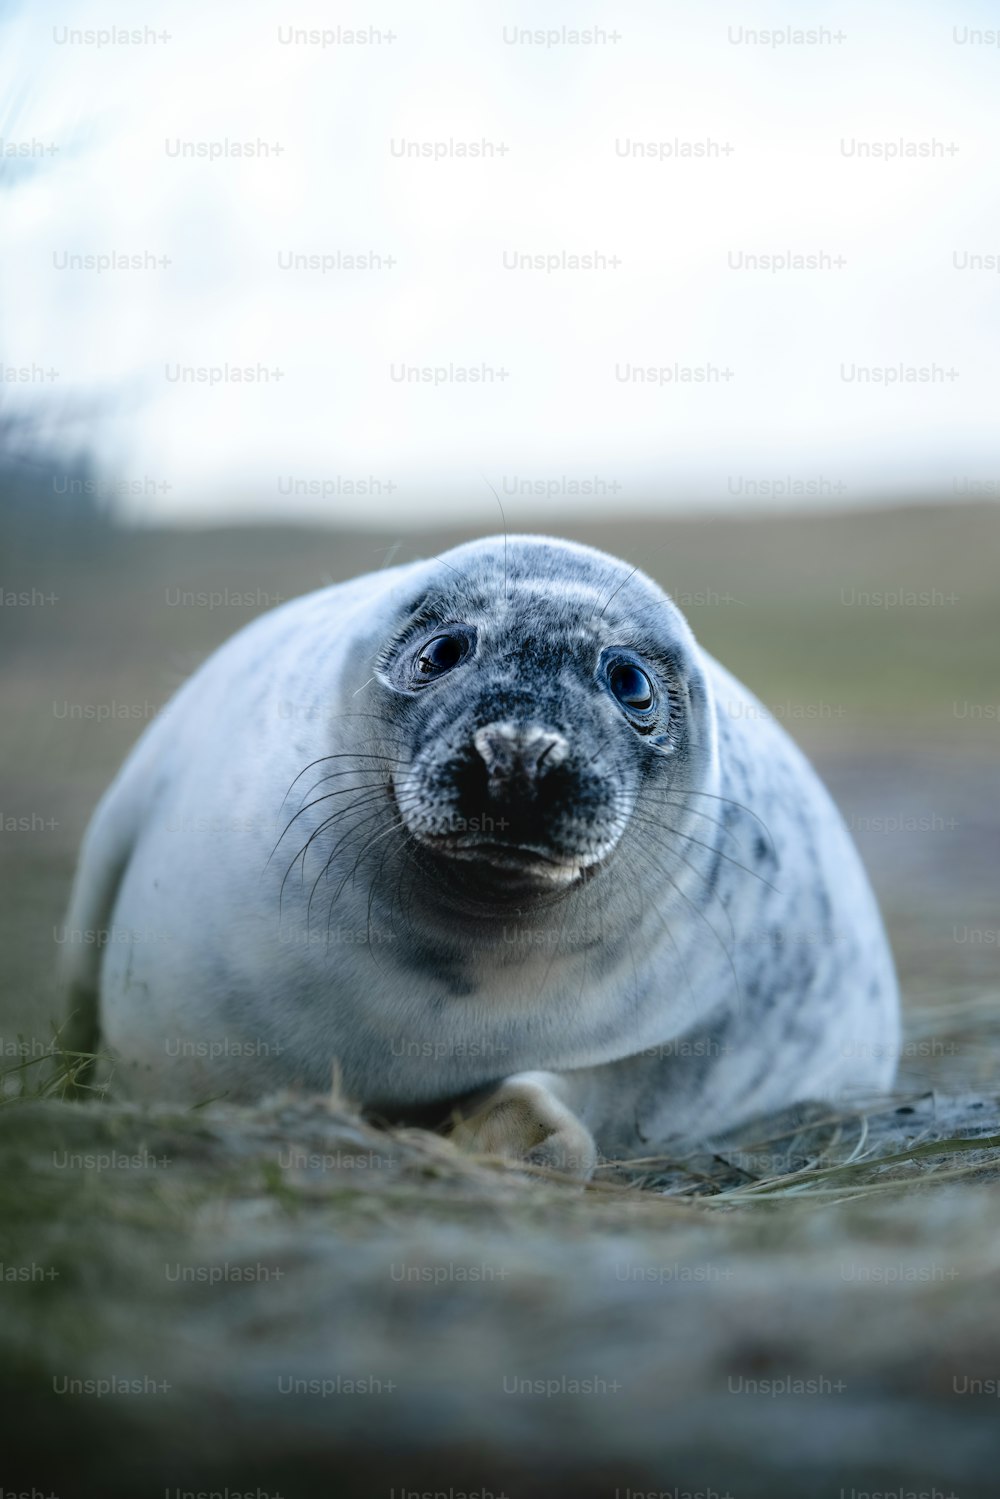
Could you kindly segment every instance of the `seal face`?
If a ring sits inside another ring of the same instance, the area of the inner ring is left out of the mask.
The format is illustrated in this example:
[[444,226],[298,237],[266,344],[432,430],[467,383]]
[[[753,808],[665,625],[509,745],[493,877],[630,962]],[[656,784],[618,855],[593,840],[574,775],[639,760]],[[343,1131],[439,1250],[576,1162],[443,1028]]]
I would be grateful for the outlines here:
[[777,721],[698,645],[674,603],[639,569],[587,547],[538,536],[475,541],[432,560],[386,570],[301,598],[256,620],[213,655],[144,734],[96,812],[86,837],[68,922],[70,929],[155,933],[158,940],[63,949],[81,1045],[100,1034],[117,1059],[116,1083],[137,1095],[252,1099],[283,1085],[325,1089],[335,1067],[348,1095],[397,1117],[487,1098],[473,1142],[587,1173],[598,1151],[629,1153],[675,1136],[717,1131],[796,1101],[885,1088],[894,1074],[899,998],[879,913],[847,830],[815,775]]
[[391,788],[403,827],[431,858],[432,879],[453,902],[460,891],[480,915],[503,915],[510,904],[553,895],[593,875],[619,846],[643,787],[667,776],[667,762],[689,738],[684,695],[678,690],[679,644],[662,610],[658,628],[638,635],[632,623],[624,628],[605,578],[589,577],[584,569],[554,588],[546,549],[516,548],[516,571],[479,565],[475,587],[446,584],[415,600],[401,627],[379,652],[376,673],[385,693],[384,714],[411,757],[392,773]]

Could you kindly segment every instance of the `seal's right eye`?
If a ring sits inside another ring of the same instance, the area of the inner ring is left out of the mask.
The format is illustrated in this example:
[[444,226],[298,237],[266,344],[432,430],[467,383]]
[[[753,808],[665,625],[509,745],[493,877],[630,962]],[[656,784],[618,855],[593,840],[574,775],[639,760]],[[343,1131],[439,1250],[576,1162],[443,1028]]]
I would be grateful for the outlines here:
[[610,684],[613,694],[622,705],[638,713],[647,712],[654,704],[654,690],[650,679],[644,671],[630,662],[623,662],[615,666],[610,675]]
[[435,678],[450,670],[464,658],[469,649],[469,641],[465,636],[458,634],[443,634],[432,638],[422,647],[417,656],[415,668],[417,677],[426,680]]

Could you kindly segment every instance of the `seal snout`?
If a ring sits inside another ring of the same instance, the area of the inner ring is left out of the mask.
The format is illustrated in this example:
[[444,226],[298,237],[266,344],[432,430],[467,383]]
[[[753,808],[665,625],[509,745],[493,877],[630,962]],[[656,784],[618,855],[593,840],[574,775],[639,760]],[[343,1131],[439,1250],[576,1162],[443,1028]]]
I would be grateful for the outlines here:
[[473,736],[473,744],[486,769],[488,788],[491,794],[498,794],[509,785],[521,782],[534,783],[565,761],[569,753],[569,742],[560,734],[535,725],[520,725],[502,720],[479,728]]
[[567,735],[530,711],[520,718],[507,715],[478,722],[473,712],[460,730],[454,723],[443,746],[438,738],[401,788],[401,808],[411,833],[436,853],[465,866],[465,881],[486,881],[493,897],[572,886],[598,865],[616,843],[622,824],[612,785],[593,754],[583,757]]
[[576,788],[568,740],[560,733],[535,722],[506,719],[489,722],[473,731],[465,753],[454,764],[455,809],[461,822],[472,836],[462,839],[467,848],[486,851],[495,862],[499,855],[520,855],[515,862],[562,863],[566,856],[553,837],[561,810]]

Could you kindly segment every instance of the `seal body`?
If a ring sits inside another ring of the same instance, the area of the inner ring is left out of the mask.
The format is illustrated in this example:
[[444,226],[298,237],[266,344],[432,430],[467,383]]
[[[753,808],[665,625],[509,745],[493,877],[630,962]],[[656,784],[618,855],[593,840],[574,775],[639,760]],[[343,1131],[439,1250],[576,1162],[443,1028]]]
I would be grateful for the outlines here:
[[433,560],[388,569],[297,599],[248,625],[210,658],[146,731],[98,808],[85,839],[63,949],[79,1037],[95,1024],[115,1060],[114,1085],[139,1098],[253,1100],[281,1086],[326,1090],[335,1072],[346,1095],[385,1118],[446,1117],[457,1104],[500,1098],[512,1078],[527,1119],[516,1154],[573,1119],[606,1155],[648,1153],[650,1143],[715,1134],[795,1101],[869,1096],[891,1084],[898,1045],[898,987],[877,906],[847,829],[807,761],[758,701],[697,645],[681,613],[650,578],[597,550],[540,536],[474,541]]

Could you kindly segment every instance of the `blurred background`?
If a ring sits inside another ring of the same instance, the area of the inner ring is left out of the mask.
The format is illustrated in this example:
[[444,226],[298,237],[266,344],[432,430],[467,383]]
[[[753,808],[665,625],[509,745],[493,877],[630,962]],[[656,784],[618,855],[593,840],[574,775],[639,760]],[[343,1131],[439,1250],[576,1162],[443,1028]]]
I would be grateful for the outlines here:
[[322,4],[202,7],[180,0],[123,14],[108,4],[2,8],[0,519],[4,715],[0,855],[10,879],[1,1023],[5,1057],[20,1058],[56,1014],[50,971],[75,850],[93,804],[146,722],[213,647],[263,609],[319,585],[508,526],[580,537],[648,567],[684,608],[699,638],[757,692],[815,758],[846,814],[880,889],[909,998],[965,1004],[994,982],[997,946],[998,518],[997,382],[1000,227],[991,177],[1000,118],[997,36],[988,4],[795,7],[631,3],[586,19],[513,2],[502,14],[450,3],[333,12]]

